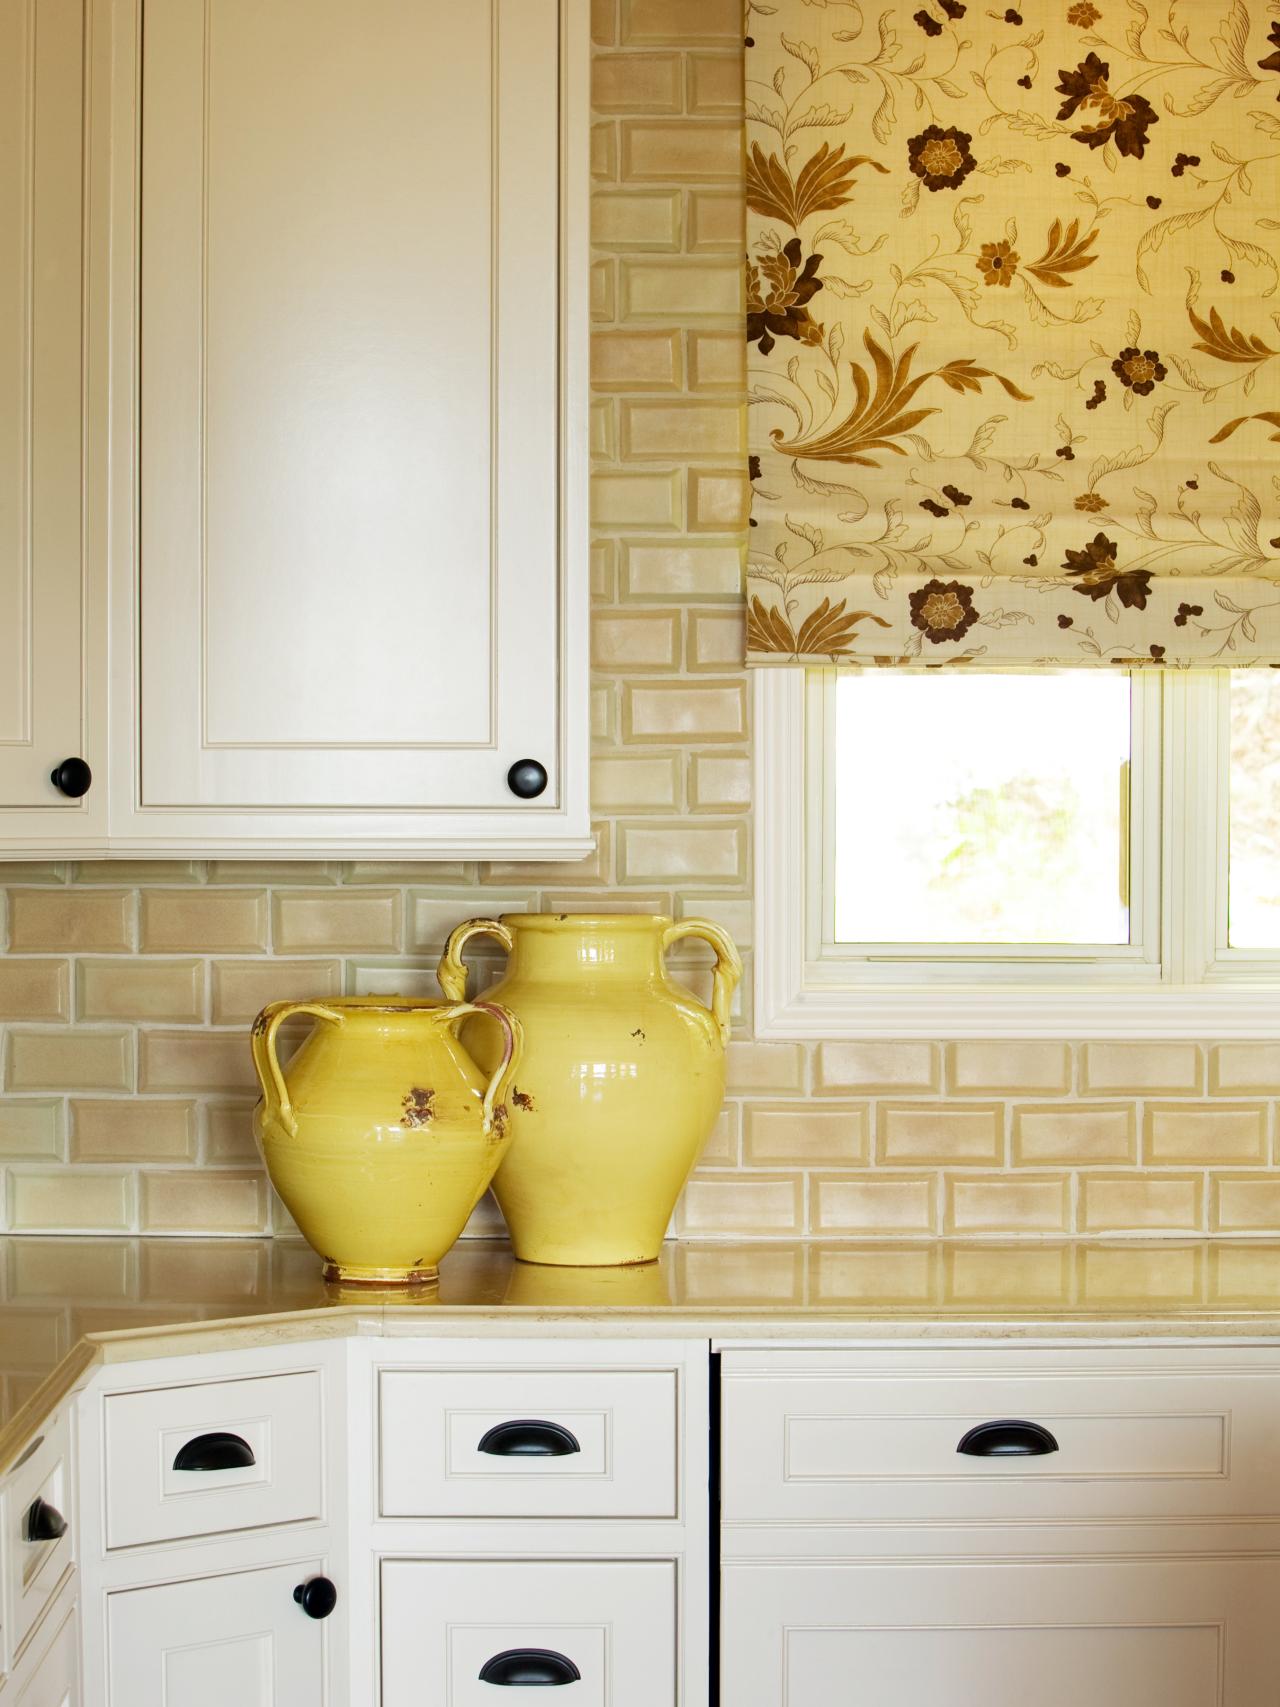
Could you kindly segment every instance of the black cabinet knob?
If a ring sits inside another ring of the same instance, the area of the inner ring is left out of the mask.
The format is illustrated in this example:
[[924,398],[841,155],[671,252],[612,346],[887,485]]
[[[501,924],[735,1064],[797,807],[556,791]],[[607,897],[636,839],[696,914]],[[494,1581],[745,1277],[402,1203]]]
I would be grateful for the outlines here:
[[1058,1441],[1044,1425],[1021,1420],[996,1420],[977,1425],[963,1436],[956,1449],[959,1454],[986,1457],[1013,1457],[1046,1455],[1059,1451]]
[[81,758],[74,757],[66,759],[51,772],[51,783],[68,797],[79,798],[86,794],[92,782],[92,773],[88,764]]
[[246,1468],[255,1465],[255,1456],[249,1444],[238,1435],[228,1432],[209,1432],[187,1441],[179,1450],[173,1462],[173,1469],[180,1471],[213,1472],[236,1468]]
[[581,1451],[580,1443],[568,1429],[557,1423],[528,1419],[506,1421],[489,1429],[480,1440],[477,1450],[488,1455],[515,1457],[548,1457],[570,1455]]
[[326,1618],[333,1612],[338,1598],[336,1586],[331,1580],[323,1576],[316,1576],[295,1587],[293,1597],[308,1617],[318,1620]]
[[26,1512],[23,1521],[23,1537],[28,1543],[39,1543],[56,1540],[66,1533],[68,1523],[57,1509],[41,1498],[36,1498]]
[[548,776],[546,768],[535,759],[523,759],[512,765],[507,774],[507,783],[512,793],[524,800],[539,797],[547,788]]
[[503,1651],[487,1660],[479,1674],[480,1681],[499,1686],[562,1686],[581,1680],[581,1672],[567,1656],[551,1650],[526,1648]]

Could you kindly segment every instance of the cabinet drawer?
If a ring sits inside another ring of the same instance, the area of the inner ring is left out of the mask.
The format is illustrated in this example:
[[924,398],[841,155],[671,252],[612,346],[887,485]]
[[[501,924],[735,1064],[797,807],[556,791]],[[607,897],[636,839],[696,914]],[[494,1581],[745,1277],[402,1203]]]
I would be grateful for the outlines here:
[[573,1707],[673,1707],[676,1700],[676,1567],[672,1560],[636,1562],[558,1561],[491,1562],[399,1559],[382,1564],[382,1707],[419,1707],[426,1701],[448,1702],[451,1707],[492,1707],[495,1686],[506,1684],[572,1684]]
[[72,1489],[69,1424],[65,1416],[49,1423],[37,1445],[12,1473],[3,1502],[6,1589],[10,1663],[18,1661],[34,1628],[73,1566],[74,1550],[71,1501]]
[[323,1387],[319,1371],[309,1370],[248,1379],[186,1385],[107,1395],[104,1404],[107,1547],[117,1548],[316,1519],[323,1514]]
[[1073,1566],[1053,1563],[913,1565],[731,1566],[724,1569],[722,1699],[736,1707],[828,1707],[834,1700],[856,1700],[860,1707],[1028,1707],[1079,1707],[1082,1702],[1107,1707],[1272,1707],[1280,1666],[1280,1632],[1273,1612],[1280,1589],[1280,1561],[1198,1559]]
[[[1191,1353],[916,1353],[896,1359],[875,1353],[778,1353],[754,1363],[749,1354],[724,1358],[723,1511],[730,1523],[973,1522],[993,1523],[1259,1520],[1280,1515],[1280,1456],[1274,1452],[1274,1419],[1280,1412],[1280,1366],[1274,1353],[1244,1350]],[[1027,1423],[1047,1432],[1052,1449],[1033,1455],[985,1455],[957,1450],[967,1434],[994,1420]]]
[[674,1370],[585,1371],[512,1368],[497,1370],[382,1370],[380,1377],[380,1510],[383,1517],[673,1517],[677,1515],[677,1376]]

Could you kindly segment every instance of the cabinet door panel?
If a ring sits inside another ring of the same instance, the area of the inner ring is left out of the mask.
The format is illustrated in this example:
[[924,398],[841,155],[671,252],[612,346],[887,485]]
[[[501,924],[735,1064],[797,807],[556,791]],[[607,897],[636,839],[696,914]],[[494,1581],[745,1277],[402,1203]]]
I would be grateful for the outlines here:
[[0,0],[0,229],[4,234],[0,284],[0,808],[30,807],[85,811],[50,783],[50,770],[64,758],[82,755],[81,330],[82,272],[82,4],[75,0]]
[[15,1692],[15,1707],[81,1707],[78,1614],[73,1610],[63,1620],[48,1647],[41,1654],[28,1676],[21,1673],[12,1686]]
[[544,805],[558,796],[558,15],[557,0],[500,0],[480,6],[430,0],[169,0],[144,10],[141,340],[141,734],[143,807],[346,808],[511,807],[505,772],[516,758],[537,757],[552,775]]
[[1080,1707],[1272,1707],[1280,1664],[1280,1641],[1273,1610],[1280,1585],[1280,1561],[1202,1559],[1078,1565],[1034,1564],[729,1566],[724,1573],[722,1697],[740,1707],[901,1707],[928,1702],[930,1707]]
[[324,1625],[307,1617],[293,1600],[293,1587],[320,1569],[319,1562],[309,1562],[114,1593],[108,1597],[108,1666],[110,1707],[275,1707],[323,1701]]

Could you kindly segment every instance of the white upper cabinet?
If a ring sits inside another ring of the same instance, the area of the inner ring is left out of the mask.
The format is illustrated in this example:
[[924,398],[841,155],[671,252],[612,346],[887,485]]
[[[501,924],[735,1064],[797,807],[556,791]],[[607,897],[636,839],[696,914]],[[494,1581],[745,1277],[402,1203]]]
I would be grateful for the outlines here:
[[[69,794],[56,787],[50,774],[70,758],[98,768],[102,730],[88,727],[86,623],[102,614],[86,602],[83,486],[83,130],[82,126],[83,8],[80,0],[0,0],[0,409],[0,833],[19,854],[48,840],[75,844],[100,833],[96,811],[102,792]],[[81,785],[73,770],[63,776],[73,790]]]
[[[89,302],[89,354],[106,372],[100,420],[89,403],[87,492],[91,545],[101,467],[101,556],[110,587],[110,743],[98,780],[109,799],[107,852],[563,856],[588,852],[586,652],[586,143],[588,20],[582,0],[89,0]],[[19,446],[52,419],[43,485],[22,487],[22,456],[4,457],[0,597],[0,638],[36,685],[0,681],[0,741],[12,743],[48,710],[36,764],[21,747],[0,744],[0,806],[21,777],[35,804],[59,804],[49,765],[78,750],[78,712],[65,653],[47,661],[38,648],[76,626],[79,456],[78,274],[48,287],[61,336],[41,375],[41,298],[36,301],[34,375],[50,396],[29,406],[20,367],[33,343],[22,275],[4,282],[2,432]],[[1,191],[13,216],[35,203],[35,242],[79,252],[79,176],[27,193],[25,143],[4,128]],[[508,780],[522,760],[542,768],[546,786],[531,796]],[[5,33],[22,34],[24,6],[2,0]],[[69,0],[38,0],[54,17],[78,10]],[[69,114],[79,135],[79,75]]]

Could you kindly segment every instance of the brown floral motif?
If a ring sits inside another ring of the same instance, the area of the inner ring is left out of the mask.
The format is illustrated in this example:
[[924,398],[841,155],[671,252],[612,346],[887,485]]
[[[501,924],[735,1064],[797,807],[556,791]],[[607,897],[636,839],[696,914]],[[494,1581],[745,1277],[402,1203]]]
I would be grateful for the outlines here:
[[1056,218],[1048,231],[1044,253],[1033,262],[1027,263],[1027,270],[1045,285],[1056,288],[1069,288],[1070,281],[1063,275],[1080,271],[1094,264],[1098,256],[1087,252],[1096,240],[1098,232],[1095,227],[1082,237],[1079,234],[1079,222],[1074,220],[1064,229],[1062,222]]
[[1211,308],[1208,322],[1197,314],[1188,304],[1188,315],[1192,325],[1199,335],[1199,340],[1192,343],[1191,348],[1223,361],[1250,364],[1268,359],[1280,353],[1270,347],[1258,336],[1244,333],[1234,326],[1228,329],[1217,309]]
[[956,581],[944,582],[934,579],[909,594],[909,602],[912,626],[922,631],[931,643],[958,641],[979,618],[972,601],[973,588]]
[[1078,511],[1097,513],[1108,508],[1107,501],[1099,494],[1095,492],[1087,492],[1077,496],[1074,500],[1074,508]]
[[1019,257],[1008,240],[1000,240],[999,242],[983,244],[976,265],[983,275],[984,285],[1009,287],[1017,270]]
[[766,355],[774,348],[775,335],[793,338],[805,344],[821,343],[823,327],[812,320],[806,305],[823,286],[817,275],[822,256],[818,253],[811,254],[801,270],[801,244],[799,238],[792,238],[780,252],[763,254],[757,264],[749,262],[747,277],[747,342],[758,343],[762,355]]
[[1140,351],[1133,346],[1121,351],[1119,355],[1112,363],[1112,370],[1125,386],[1141,396],[1149,395],[1157,384],[1165,379],[1167,370],[1160,360],[1157,352],[1152,350]]
[[1141,570],[1121,571],[1117,563],[1118,545],[1100,532],[1081,551],[1066,550],[1066,560],[1062,566],[1068,575],[1076,578],[1073,590],[1096,601],[1106,599],[1114,590],[1122,606],[1145,610],[1151,579],[1151,572]]
[[1248,415],[1237,417],[1225,424],[1218,432],[1211,436],[1208,442],[1214,444],[1222,442],[1229,438],[1242,426],[1251,421],[1261,421],[1279,429],[1269,436],[1270,442],[1280,443],[1280,411],[1264,411]]
[[957,188],[975,168],[976,162],[970,151],[971,135],[953,126],[944,129],[931,124],[926,130],[908,141],[908,156],[911,171],[932,191]]
[[890,627],[888,621],[866,610],[846,612],[846,600],[833,606],[827,597],[805,618],[797,633],[783,611],[776,606],[766,607],[757,595],[750,599],[747,617],[748,648],[755,652],[779,653],[794,656],[809,654],[833,654],[848,650],[848,643],[862,622],[869,620],[883,627]]
[[975,364],[971,358],[954,359],[941,368],[910,377],[910,367],[918,345],[908,345],[896,362],[868,331],[862,338],[873,363],[875,386],[873,393],[867,371],[856,361],[849,364],[855,387],[855,407],[837,427],[810,439],[784,442],[780,429],[770,431],[773,443],[793,456],[850,463],[863,466],[879,466],[870,450],[885,450],[904,456],[906,449],[893,441],[939,410],[932,408],[905,408],[927,380],[937,377],[956,393],[981,392],[983,379],[994,379],[1011,398],[1025,402],[1032,399],[1005,376]]
[[1101,19],[1101,12],[1087,0],[1079,0],[1068,8],[1067,22],[1082,29],[1089,29]]
[[837,210],[851,199],[856,168],[864,164],[885,175],[889,169],[870,157],[861,155],[846,159],[843,144],[833,148],[825,142],[805,164],[794,181],[786,165],[774,153],[766,157],[759,144],[753,144],[747,161],[746,198],[748,209],[765,217],[778,219],[798,230],[803,220],[814,212]]
[[[1257,62],[1260,69],[1280,73],[1280,22],[1272,22],[1267,40],[1275,50]],[[1275,98],[1280,102],[1280,91]]]
[[1121,155],[1142,159],[1150,126],[1159,121],[1159,116],[1144,97],[1134,94],[1120,98],[1111,93],[1108,83],[1111,67],[1092,52],[1073,70],[1060,70],[1057,88],[1066,98],[1057,115],[1060,122],[1083,110],[1087,122],[1071,133],[1074,140],[1096,149],[1113,138]]

